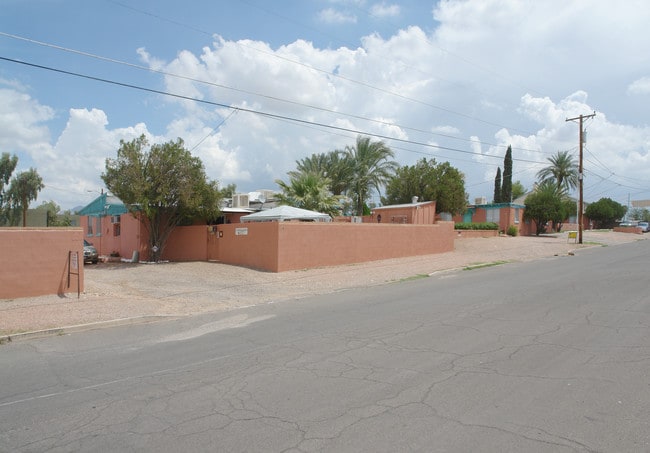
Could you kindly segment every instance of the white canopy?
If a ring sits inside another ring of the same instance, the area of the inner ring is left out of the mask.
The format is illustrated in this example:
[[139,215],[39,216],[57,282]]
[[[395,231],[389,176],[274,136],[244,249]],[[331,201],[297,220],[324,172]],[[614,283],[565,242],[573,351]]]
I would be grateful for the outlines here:
[[261,211],[240,217],[242,222],[267,221],[301,220],[318,221],[330,221],[331,219],[330,215],[312,211],[283,205],[270,209]]

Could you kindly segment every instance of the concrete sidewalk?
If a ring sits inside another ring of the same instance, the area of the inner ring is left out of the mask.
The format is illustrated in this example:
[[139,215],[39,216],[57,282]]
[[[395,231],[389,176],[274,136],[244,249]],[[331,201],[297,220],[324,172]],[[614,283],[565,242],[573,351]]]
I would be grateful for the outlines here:
[[75,330],[127,323],[143,322],[208,312],[233,310],[242,307],[335,292],[351,288],[364,287],[488,264],[515,263],[551,257],[567,257],[585,247],[608,246],[646,239],[642,235],[604,231],[584,232],[582,246],[568,239],[566,233],[537,237],[501,237],[477,239],[457,239],[454,252],[341,266],[280,273],[270,273],[216,263],[201,262],[150,264],[107,263],[86,267],[85,291],[78,299],[76,294],[7,300],[0,300],[0,342],[26,335],[59,334]]

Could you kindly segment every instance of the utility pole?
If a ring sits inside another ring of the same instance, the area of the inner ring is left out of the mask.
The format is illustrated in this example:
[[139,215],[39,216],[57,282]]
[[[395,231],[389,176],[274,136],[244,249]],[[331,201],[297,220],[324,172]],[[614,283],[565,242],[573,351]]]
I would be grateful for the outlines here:
[[583,120],[586,118],[590,118],[594,117],[596,113],[595,112],[589,115],[580,115],[577,117],[571,118],[567,118],[565,122],[579,120],[579,193],[578,222],[578,243],[583,244],[583,146],[584,140],[583,136],[584,132],[583,127]]

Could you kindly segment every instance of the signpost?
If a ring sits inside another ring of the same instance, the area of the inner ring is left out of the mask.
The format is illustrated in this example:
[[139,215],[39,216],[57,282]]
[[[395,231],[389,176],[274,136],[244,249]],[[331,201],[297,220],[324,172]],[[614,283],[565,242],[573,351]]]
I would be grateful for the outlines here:
[[71,281],[71,275],[77,275],[77,290],[78,298],[80,298],[80,279],[79,274],[80,276],[79,269],[79,252],[75,251],[69,251],[68,274],[68,288],[70,288]]

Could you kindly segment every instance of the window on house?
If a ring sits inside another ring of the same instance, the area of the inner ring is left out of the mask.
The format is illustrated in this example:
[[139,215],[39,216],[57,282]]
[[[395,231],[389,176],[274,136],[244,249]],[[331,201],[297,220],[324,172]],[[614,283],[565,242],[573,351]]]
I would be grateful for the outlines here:
[[113,236],[118,237],[116,236],[120,236],[121,230],[121,225],[120,227],[121,220],[121,216],[119,215],[115,215],[111,216],[111,221],[113,232]]
[[514,217],[514,223],[517,224],[520,222],[520,208],[515,208]]
[[96,221],[95,226],[95,235],[97,236],[101,236],[101,224],[102,218],[98,216],[98,217],[95,218]]
[[92,217],[88,217],[87,222],[87,236],[92,236],[93,234],[93,219]]
[[499,223],[500,219],[500,209],[496,208],[498,209],[487,209],[486,212],[486,221],[489,222]]

